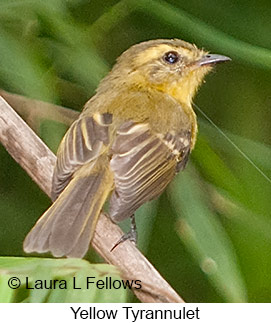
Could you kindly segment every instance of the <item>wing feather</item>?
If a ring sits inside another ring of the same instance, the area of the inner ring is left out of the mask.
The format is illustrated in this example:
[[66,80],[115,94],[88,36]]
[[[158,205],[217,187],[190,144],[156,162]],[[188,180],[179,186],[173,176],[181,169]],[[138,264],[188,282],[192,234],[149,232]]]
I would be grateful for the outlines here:
[[[24,242],[24,250],[27,252],[45,252],[49,251],[56,257],[66,256],[71,257],[83,257],[87,251],[94,232],[95,227],[102,208],[106,200],[112,189],[113,183],[113,177],[108,165],[108,159],[109,129],[112,119],[112,115],[104,114],[103,115],[95,114],[91,117],[85,117],[78,120],[73,124],[63,140],[58,153],[58,157],[53,178],[52,200],[56,200],[52,205],[42,216],[28,234]],[[75,171],[77,176],[72,177]]]
[[189,130],[181,131],[177,134],[170,134],[162,135],[153,133],[147,124],[137,124],[130,122],[125,122],[117,132],[117,136],[112,148],[112,157],[110,166],[114,174],[115,189],[111,197],[109,211],[111,218],[115,221],[120,221],[132,215],[136,209],[146,202],[160,195],[178,171],[184,167],[189,154],[191,138]]
[[70,181],[74,172],[81,166],[88,163],[91,168],[91,163],[95,161],[100,154],[103,146],[109,144],[109,134],[108,127],[112,120],[112,115],[108,114],[95,114],[91,117],[86,117],[79,119],[73,123],[69,130],[64,137],[60,145],[57,155],[57,163],[54,171],[51,195],[53,201],[55,201],[59,195],[65,188]]

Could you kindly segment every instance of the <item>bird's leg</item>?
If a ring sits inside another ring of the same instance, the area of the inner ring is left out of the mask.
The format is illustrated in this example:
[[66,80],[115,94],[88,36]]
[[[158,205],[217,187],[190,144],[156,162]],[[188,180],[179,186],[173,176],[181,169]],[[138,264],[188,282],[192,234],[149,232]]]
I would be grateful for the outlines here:
[[136,227],[135,216],[134,214],[130,217],[131,221],[131,226],[130,231],[122,236],[118,241],[112,248],[110,251],[113,251],[116,247],[122,243],[127,240],[129,240],[137,244],[137,234]]

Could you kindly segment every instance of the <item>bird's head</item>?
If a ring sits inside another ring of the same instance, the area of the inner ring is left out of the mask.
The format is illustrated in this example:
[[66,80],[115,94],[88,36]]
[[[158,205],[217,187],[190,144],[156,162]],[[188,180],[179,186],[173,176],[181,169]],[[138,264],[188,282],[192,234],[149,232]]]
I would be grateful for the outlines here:
[[188,104],[190,104],[195,93],[202,81],[204,77],[212,68],[217,63],[230,60],[230,58],[221,55],[211,54],[203,50],[199,49],[194,45],[178,39],[160,39],[158,40],[153,40],[140,43],[133,46],[127,50],[119,57],[117,62],[112,71],[112,76],[119,80],[121,78],[124,83],[135,88],[146,88],[150,87],[164,92],[174,97],[179,101]]

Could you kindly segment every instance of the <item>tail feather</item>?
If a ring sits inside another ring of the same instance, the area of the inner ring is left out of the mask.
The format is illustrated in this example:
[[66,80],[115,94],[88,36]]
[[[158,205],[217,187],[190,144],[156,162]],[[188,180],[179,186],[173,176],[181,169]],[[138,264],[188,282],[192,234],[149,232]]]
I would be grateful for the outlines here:
[[[87,222],[84,228],[81,232],[76,244],[74,244],[73,248],[67,254],[68,257],[77,257],[82,258],[87,251],[88,250],[89,242],[89,236],[91,236],[92,237],[98,218],[92,219],[89,217]],[[97,201],[97,202],[93,211],[92,212],[96,214],[97,211],[98,213],[98,208],[100,208],[100,201]]]
[[69,257],[83,257],[89,247],[99,215],[107,197],[111,190],[113,182],[110,171],[104,168],[102,171],[92,173],[81,176],[73,179],[48,210],[46,211],[26,237],[24,243],[24,248],[25,252],[37,252],[41,253],[50,251],[56,257],[68,256]]

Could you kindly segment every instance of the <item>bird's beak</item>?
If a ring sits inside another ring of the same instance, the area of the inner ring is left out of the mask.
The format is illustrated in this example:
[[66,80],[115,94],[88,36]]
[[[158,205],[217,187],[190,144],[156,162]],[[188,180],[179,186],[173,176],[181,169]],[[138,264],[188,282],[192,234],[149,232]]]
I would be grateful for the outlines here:
[[204,56],[199,60],[195,63],[199,66],[209,65],[213,65],[219,63],[227,61],[231,61],[231,58],[230,58],[226,56],[215,54],[207,54]]

